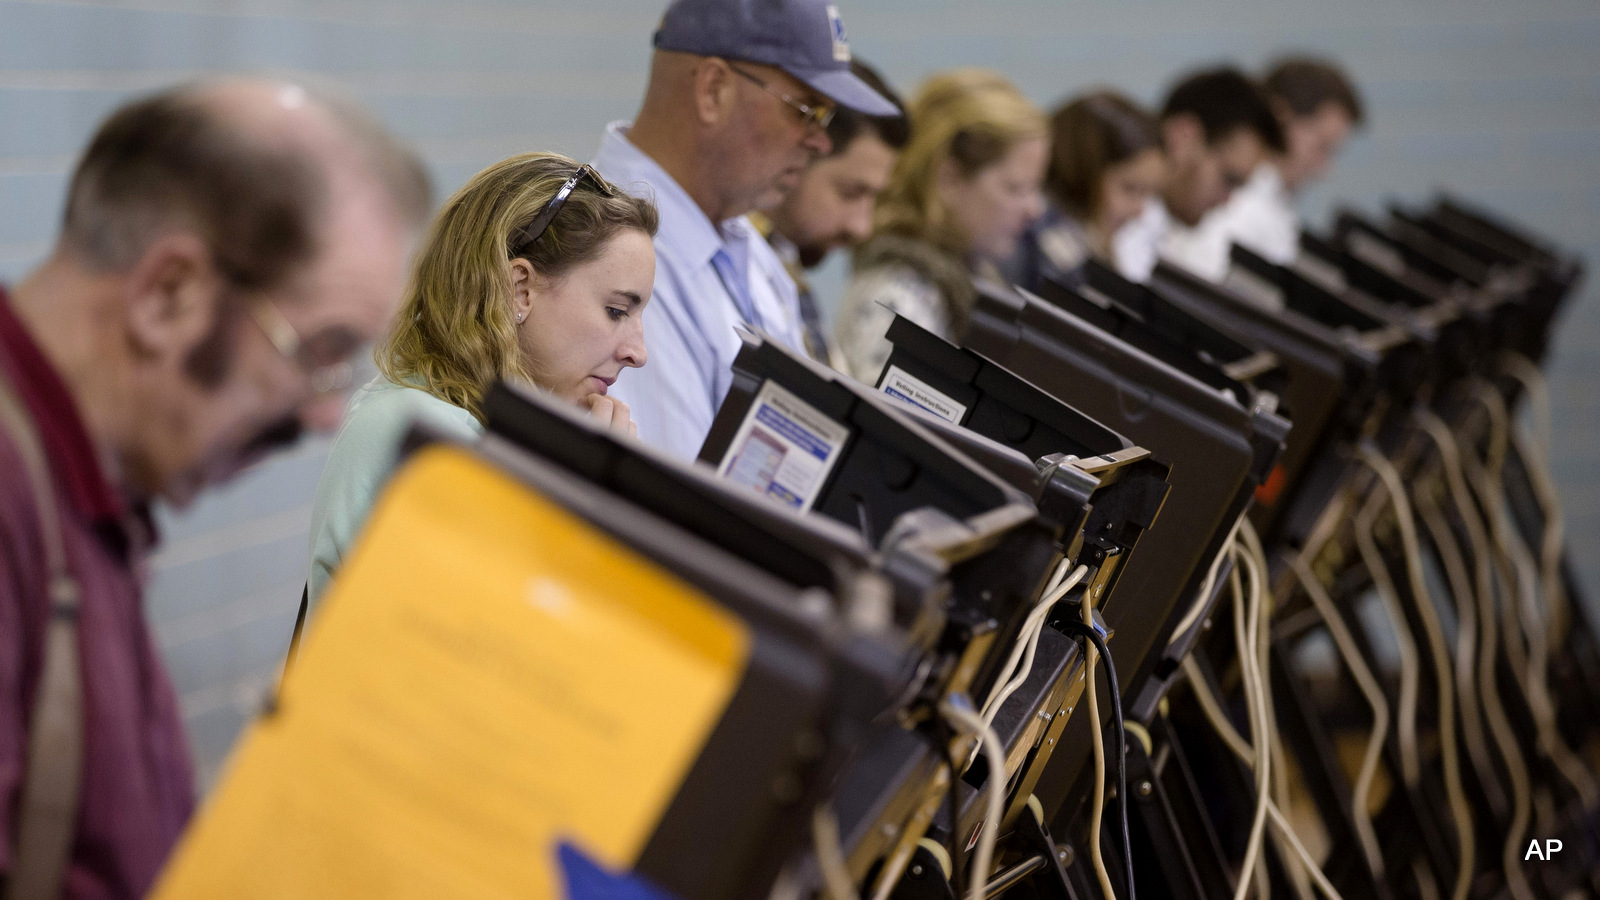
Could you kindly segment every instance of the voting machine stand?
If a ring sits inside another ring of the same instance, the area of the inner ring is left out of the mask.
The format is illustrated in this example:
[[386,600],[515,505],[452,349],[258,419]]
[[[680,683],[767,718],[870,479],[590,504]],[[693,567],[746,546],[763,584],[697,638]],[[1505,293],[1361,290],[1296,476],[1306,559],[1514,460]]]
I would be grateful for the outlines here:
[[[419,435],[319,612],[273,711],[252,726],[219,789],[182,843],[156,897],[329,897],[388,888],[396,896],[561,896],[569,851],[687,900],[762,895],[808,836],[810,813],[851,751],[914,677],[923,651],[895,621],[894,609],[936,608],[945,587],[935,561],[868,547],[852,530],[794,515],[700,471],[603,431],[531,391],[501,386],[487,399],[488,434],[471,447]],[[260,859],[271,859],[272,878],[261,878]]]
[[[951,572],[949,649],[970,657],[975,616],[998,624],[967,684],[928,683],[930,699],[960,687],[979,699],[991,693],[995,666],[1017,642],[1017,612],[1032,610],[1045,570],[1064,561],[1088,567],[1088,575],[1059,605],[1071,609],[1085,596],[1098,606],[1115,590],[1126,561],[1162,505],[1165,469],[1118,435],[1017,382],[1008,397],[1046,424],[1037,430],[987,399],[965,394],[970,406],[1027,431],[1043,441],[996,440],[981,431],[960,427],[959,418],[859,384],[752,334],[734,363],[734,385],[702,450],[701,459],[735,482],[855,526],[878,543],[900,541],[892,527],[886,534],[873,524],[906,516],[941,520],[976,533],[976,524],[999,508],[1027,509],[1030,523],[956,563]],[[926,869],[905,852],[926,835],[958,861],[981,826],[977,801],[991,774],[981,759],[947,789],[954,818],[935,815],[942,793],[927,769],[949,765],[937,742],[903,729],[886,729],[882,741],[864,750],[861,761],[840,783],[837,804],[852,862],[875,882]],[[1058,861],[1039,849],[1049,834],[1027,806],[1034,785],[1056,749],[1082,688],[1082,669],[1074,642],[1053,628],[1039,635],[1037,657],[1022,686],[997,710],[993,724],[1006,754],[1008,799],[1002,819],[1002,859],[1018,859],[1014,880],[1053,882],[1055,892],[1066,890]],[[837,461],[802,493],[773,475],[783,464],[750,465],[749,455],[781,442],[783,433]],[[895,897],[937,887],[926,879],[904,879]],[[797,434],[802,425],[810,436],[838,436],[837,447]]]
[[[1056,298],[1074,312],[1017,291],[984,286],[963,346],[1125,435],[1171,468],[1169,493],[1160,517],[1130,559],[1116,599],[1106,614],[1119,636],[1113,651],[1123,675],[1125,712],[1148,730],[1164,687],[1200,629],[1193,627],[1172,642],[1172,632],[1194,603],[1210,604],[1215,596],[1196,597],[1207,568],[1274,463],[1288,423],[1270,412],[1270,397],[1258,409],[1256,393],[1220,368],[1232,364],[1236,374],[1269,375],[1277,365],[1171,308],[1146,318],[1141,297],[1113,297],[1093,286],[1093,275],[1083,294],[1061,290]],[[1159,863],[1185,871],[1163,873],[1165,878],[1192,882],[1195,869],[1220,873],[1224,868],[1195,784],[1183,784],[1182,763],[1163,768],[1175,779],[1169,791],[1152,783],[1139,805],[1145,833],[1158,833],[1157,843],[1182,844],[1194,852],[1173,853]],[[1087,750],[1090,741],[1087,721],[1076,734],[1069,723],[1068,744],[1042,778],[1037,793],[1060,833],[1083,836],[1092,779]],[[1141,743],[1130,747],[1130,773],[1167,749]],[[1177,830],[1179,821],[1201,829],[1186,836]],[[1160,807],[1146,809],[1145,796],[1152,797]],[[1079,889],[1097,894],[1084,879]],[[1101,282],[1119,293],[1123,286]]]
[[[1368,400],[1358,390],[1342,398],[1347,419],[1366,422],[1323,450],[1330,462],[1312,469],[1337,472],[1339,455],[1351,457],[1351,439],[1364,437],[1382,447],[1420,494],[1439,481],[1438,462],[1418,432],[1414,407],[1431,407],[1469,432],[1483,430],[1482,412],[1463,400],[1463,385],[1495,376],[1493,362],[1501,350],[1542,346],[1543,336],[1531,337],[1527,319],[1549,322],[1551,302],[1535,295],[1544,277],[1471,264],[1466,250],[1423,234],[1417,218],[1397,218],[1381,228],[1349,212],[1340,215],[1333,241],[1308,237],[1300,261],[1289,267],[1273,266],[1236,246],[1227,283],[1240,297],[1270,308],[1299,307],[1330,323],[1339,309],[1331,300],[1410,333],[1408,341],[1365,340],[1379,364],[1400,377],[1375,379],[1381,394]],[[1385,867],[1363,873],[1347,828],[1330,828],[1335,843],[1328,873],[1344,891],[1407,896],[1425,879],[1447,888],[1461,861],[1452,856],[1452,828],[1433,756],[1417,786],[1395,791],[1379,818],[1385,833],[1399,838],[1384,842]],[[1331,743],[1321,724],[1331,710],[1318,710],[1287,662],[1314,621],[1291,577],[1280,581],[1280,622],[1275,626],[1274,677],[1280,682],[1279,715],[1326,823],[1338,823],[1326,810],[1348,805],[1349,790],[1335,765],[1306,765]],[[1331,480],[1345,489],[1295,502],[1286,515],[1306,523],[1319,507],[1318,525],[1288,528],[1281,536],[1280,560],[1304,552],[1354,621],[1353,603],[1372,585],[1370,574],[1336,524],[1372,491],[1372,474],[1352,466],[1346,475]],[[1461,778],[1474,807],[1479,831],[1475,893],[1495,890],[1505,812],[1504,787],[1493,764],[1480,768],[1476,759]],[[1439,661],[1422,638],[1429,625],[1419,614],[1433,598],[1415,596],[1405,578],[1392,577],[1405,623],[1423,661],[1418,727],[1438,729],[1438,710],[1428,703]],[[1593,818],[1581,815],[1551,826],[1580,849],[1577,859],[1591,861]],[[1518,729],[1524,735],[1522,755],[1535,760],[1534,723],[1524,714]],[[1385,765],[1392,778],[1403,772],[1399,751],[1390,740]],[[1544,870],[1550,890],[1577,879],[1552,866]],[[1406,562],[1393,552],[1392,529],[1383,568],[1403,573]],[[1507,477],[1507,493],[1532,493],[1527,478]],[[1376,669],[1379,654],[1357,627],[1368,666]],[[1589,696],[1587,686],[1575,683],[1566,697]],[[1437,571],[1441,550],[1424,542]],[[1543,528],[1523,522],[1523,531],[1530,539]],[[1343,694],[1359,696],[1346,677]],[[1182,273],[1166,272],[1171,281],[1183,284]],[[1370,337],[1383,338],[1383,328],[1368,328]],[[1558,659],[1583,658],[1581,653],[1567,653]]]

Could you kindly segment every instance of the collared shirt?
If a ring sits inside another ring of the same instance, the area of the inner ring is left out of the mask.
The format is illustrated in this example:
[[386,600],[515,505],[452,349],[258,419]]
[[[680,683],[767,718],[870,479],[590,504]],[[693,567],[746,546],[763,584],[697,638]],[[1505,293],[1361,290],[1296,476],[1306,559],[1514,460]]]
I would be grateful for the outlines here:
[[1142,213],[1118,230],[1112,239],[1115,268],[1128,280],[1141,283],[1149,279],[1161,254],[1162,248],[1174,223],[1163,202],[1158,198],[1153,198],[1146,204]]
[[1250,179],[1231,195],[1227,203],[1207,214],[1194,229],[1174,228],[1167,238],[1161,255],[1206,278],[1220,283],[1230,268],[1231,246],[1237,243],[1273,262],[1290,265],[1298,254],[1301,221],[1277,165],[1264,161],[1254,171]]
[[[79,636],[85,722],[80,809],[64,897],[75,900],[142,897],[149,889],[194,806],[193,773],[176,697],[146,623],[142,606],[142,559],[149,541],[148,525],[132,512],[106,475],[68,389],[10,307],[4,291],[0,289],[0,366],[36,426],[51,467],[68,565],[81,586]],[[28,724],[35,706],[48,613],[47,578],[37,505],[19,451],[8,435],[0,431],[0,873],[11,870],[18,797],[25,775]]]
[[746,216],[760,234],[765,238],[796,285],[798,305],[806,351],[812,359],[844,372],[844,361],[830,342],[820,308],[800,260],[800,250],[792,241],[777,231],[769,216],[759,212],[752,212]]
[[715,224],[666,171],[626,139],[627,122],[609,124],[593,164],[608,180],[637,195],[652,197],[659,210],[659,229],[654,241],[657,259],[653,298],[643,314],[648,365],[623,372],[611,392],[629,405],[640,439],[685,459],[695,459],[732,381],[731,365],[742,343],[735,328],[743,324],[754,326],[779,343],[804,351],[796,286],[771,248],[743,215]]
[[1073,288],[1083,284],[1085,264],[1095,255],[1087,230],[1078,219],[1052,202],[1047,205],[1045,214],[1025,232],[1013,257],[1001,267],[1001,274],[1008,281],[1031,291],[1037,291],[1046,280]]

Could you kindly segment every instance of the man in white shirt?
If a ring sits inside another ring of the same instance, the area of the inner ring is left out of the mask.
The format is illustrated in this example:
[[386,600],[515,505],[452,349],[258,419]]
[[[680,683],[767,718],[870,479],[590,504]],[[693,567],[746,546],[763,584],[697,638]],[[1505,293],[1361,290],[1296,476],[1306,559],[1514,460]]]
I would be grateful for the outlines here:
[[835,7],[824,0],[677,0],[667,10],[654,39],[655,50],[646,96],[635,122],[610,124],[593,165],[613,183],[653,196],[660,211],[654,298],[644,315],[649,367],[624,374],[612,392],[630,406],[641,439],[685,459],[694,459],[731,384],[731,364],[739,348],[738,326],[748,325],[797,350],[804,349],[796,286],[773,251],[744,215],[776,204],[794,187],[812,161],[832,148],[825,129],[837,104],[871,115],[894,115],[897,109],[851,72],[849,46]]
[[1143,214],[1119,231],[1113,241],[1113,253],[1118,270],[1130,280],[1146,281],[1159,258],[1168,254],[1168,243],[1176,228],[1197,226],[1206,213],[1226,202],[1235,189],[1243,185],[1269,152],[1280,152],[1285,144],[1282,129],[1260,87],[1236,69],[1224,68],[1195,73],[1178,83],[1169,95],[1160,117],[1162,144],[1168,163],[1168,181],[1160,197],[1147,205]]
[[812,291],[806,272],[819,266],[833,250],[858,245],[871,237],[875,203],[887,186],[900,152],[910,140],[910,125],[901,100],[875,70],[857,57],[851,64],[852,71],[902,112],[894,117],[868,116],[840,108],[828,128],[832,151],[812,164],[793,191],[774,209],[750,215],[797,284],[800,311],[804,325],[806,349],[813,359],[846,372],[844,359],[830,341],[817,298]]
[[1344,73],[1332,63],[1306,58],[1285,58],[1271,67],[1263,83],[1270,103],[1284,130],[1286,149],[1258,166],[1247,184],[1234,193],[1225,205],[1209,213],[1195,229],[1174,232],[1169,238],[1165,256],[1210,280],[1221,281],[1229,270],[1231,246],[1236,243],[1278,264],[1291,264],[1297,255],[1302,221],[1294,205],[1295,197],[1308,183],[1322,179],[1352,130],[1363,122],[1364,114],[1360,98]]

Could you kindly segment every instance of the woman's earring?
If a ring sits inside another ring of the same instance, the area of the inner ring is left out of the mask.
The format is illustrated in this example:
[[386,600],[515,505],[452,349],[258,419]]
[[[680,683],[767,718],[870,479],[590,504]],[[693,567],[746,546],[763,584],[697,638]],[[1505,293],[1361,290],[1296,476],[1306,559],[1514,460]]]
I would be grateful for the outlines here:
[[516,321],[518,324],[522,323],[525,313],[518,313],[516,316]]

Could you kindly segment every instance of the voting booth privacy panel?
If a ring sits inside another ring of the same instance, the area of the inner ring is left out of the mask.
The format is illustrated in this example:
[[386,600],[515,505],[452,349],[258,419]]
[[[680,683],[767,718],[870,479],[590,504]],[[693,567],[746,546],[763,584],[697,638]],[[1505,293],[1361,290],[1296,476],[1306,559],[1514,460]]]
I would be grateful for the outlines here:
[[257,723],[202,824],[186,841],[157,896],[562,896],[557,849],[569,842],[610,868],[631,869],[741,678],[751,649],[749,629],[690,585],[459,448],[425,449],[390,487],[358,552],[351,558],[272,714]]
[[745,334],[728,395],[694,466],[667,459],[522,389],[499,385],[486,398],[487,435],[471,447],[417,435],[272,706],[258,721],[161,881],[158,897],[437,896],[875,897],[1214,898],[1256,885],[1278,897],[1562,898],[1600,892],[1600,641],[1566,559],[1538,361],[1582,267],[1541,238],[1452,199],[1371,219],[1346,211],[1285,267],[1237,247],[1219,284],[1164,264],[1142,285],[1093,263],[1073,285],[980,285],[969,330],[949,341],[897,317],[888,362],[873,385],[859,384],[755,333]]
[[[908,661],[906,642],[890,624],[857,630],[842,613],[884,621],[897,598],[923,589],[933,566],[907,560],[892,579],[866,569],[867,552],[853,535],[792,517],[696,473],[615,443],[564,412],[508,390],[490,402],[491,427],[555,438],[586,467],[582,475],[505,437],[492,437],[474,448],[426,443],[395,478],[287,678],[274,709],[258,723],[162,884],[165,896],[332,895],[365,883],[419,896],[563,896],[557,851],[566,844],[608,869],[638,872],[682,896],[739,896],[776,875],[795,820],[783,812],[812,801],[843,740],[885,706]],[[693,516],[710,508],[731,550],[694,533]],[[687,526],[659,516],[650,504],[691,512]],[[752,546],[766,557],[759,568],[738,554]],[[287,841],[305,841],[305,851],[278,858]],[[257,878],[259,858],[271,858],[274,876]],[[630,490],[631,501],[605,487],[608,482]]]

